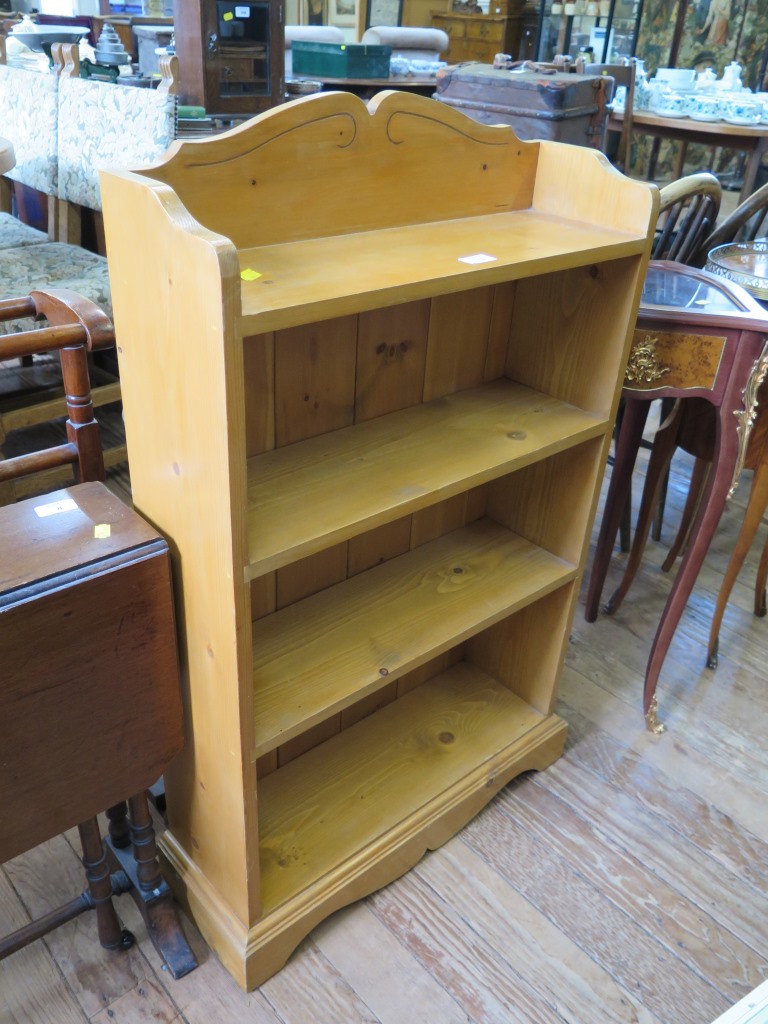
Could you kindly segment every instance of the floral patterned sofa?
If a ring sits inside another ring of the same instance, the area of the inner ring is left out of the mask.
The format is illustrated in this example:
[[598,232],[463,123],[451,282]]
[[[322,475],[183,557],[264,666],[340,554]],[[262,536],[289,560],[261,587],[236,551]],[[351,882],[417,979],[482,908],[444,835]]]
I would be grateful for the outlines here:
[[[0,183],[0,250],[0,300],[38,289],[67,289],[94,301],[112,318],[107,258],[79,245],[80,208],[101,209],[98,172],[101,167],[136,167],[156,162],[176,136],[176,57],[167,63],[158,90],[80,79],[77,47],[54,44],[54,70],[50,75],[0,63],[0,136],[10,139],[17,162]],[[58,368],[36,357],[31,367],[7,367],[0,371],[0,444],[8,431],[46,421],[65,413]],[[12,182],[21,182],[50,197],[48,234],[27,226],[9,212]],[[119,384],[110,366],[92,366],[92,399],[96,407],[120,400]],[[126,461],[126,446],[121,443],[103,452],[107,467]],[[1,322],[0,335],[31,329],[28,318]]]
[[[96,302],[111,316],[110,290],[106,257],[82,248],[78,243],[79,207],[101,210],[98,169],[109,166],[137,167],[155,162],[165,151],[176,135],[175,57],[166,67],[166,75],[157,90],[80,78],[77,46],[54,44],[54,70],[50,75],[0,64],[0,134],[13,143],[17,163],[8,177],[49,195],[54,205],[48,219],[53,228],[47,235],[23,224],[7,212],[0,216],[0,299],[26,293],[32,288],[68,288]],[[26,329],[15,320],[0,324],[0,333]]]
[[[57,193],[58,175],[57,150],[57,83],[55,77],[0,63],[0,135],[12,142],[15,158],[15,166],[6,172],[6,178],[35,188],[53,200]],[[46,234],[22,223],[10,213],[11,189],[6,182],[0,197],[0,248],[11,248],[48,241]],[[11,294],[20,294],[15,289]]]

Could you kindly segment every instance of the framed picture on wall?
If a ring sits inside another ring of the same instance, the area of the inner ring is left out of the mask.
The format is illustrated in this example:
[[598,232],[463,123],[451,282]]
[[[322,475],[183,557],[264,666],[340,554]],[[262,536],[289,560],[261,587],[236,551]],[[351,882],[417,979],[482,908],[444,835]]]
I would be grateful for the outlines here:
[[328,0],[328,9],[327,24],[343,27],[355,27],[357,15],[357,0]]
[[326,24],[326,0],[301,0],[301,24],[308,25],[322,25]]
[[403,0],[369,0],[366,11],[365,27],[378,26],[400,26],[402,17]]

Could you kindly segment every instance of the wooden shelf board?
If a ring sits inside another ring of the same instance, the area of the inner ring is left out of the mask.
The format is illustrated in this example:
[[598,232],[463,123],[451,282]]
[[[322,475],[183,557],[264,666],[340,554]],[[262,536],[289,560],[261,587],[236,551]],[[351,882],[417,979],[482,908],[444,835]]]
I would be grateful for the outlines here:
[[[529,209],[327,237],[239,250],[241,271],[259,274],[255,279],[241,281],[242,320],[240,329],[242,337],[403,302],[643,253],[646,247],[645,237],[563,218]],[[482,254],[494,257],[492,261],[466,264],[462,259]]]
[[529,734],[557,717],[542,715],[493,679],[468,663],[461,663],[259,781],[258,796],[262,883],[262,916],[266,916],[330,873],[341,876],[385,856],[401,837],[427,828],[459,798],[461,787],[479,790],[501,784],[514,774],[515,750]]
[[485,518],[349,579],[253,623],[255,715],[255,759],[433,657],[453,647],[576,577],[576,567]]
[[573,406],[510,381],[501,379],[488,385],[458,393],[256,456],[248,464],[248,538],[249,562],[244,574],[249,580],[370,529],[450,497],[604,433],[607,422]]

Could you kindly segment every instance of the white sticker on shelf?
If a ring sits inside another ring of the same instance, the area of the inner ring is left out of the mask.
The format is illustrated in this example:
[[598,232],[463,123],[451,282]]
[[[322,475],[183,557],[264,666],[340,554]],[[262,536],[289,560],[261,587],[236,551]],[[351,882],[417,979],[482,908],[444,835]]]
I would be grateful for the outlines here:
[[42,518],[73,510],[79,508],[73,499],[69,498],[34,507],[35,514]]
[[483,253],[475,254],[463,257],[459,257],[459,261],[469,264],[478,264],[482,263],[493,262],[497,260],[497,257]]
[[246,6],[235,6],[235,17],[240,18],[248,18],[250,14],[250,7]]

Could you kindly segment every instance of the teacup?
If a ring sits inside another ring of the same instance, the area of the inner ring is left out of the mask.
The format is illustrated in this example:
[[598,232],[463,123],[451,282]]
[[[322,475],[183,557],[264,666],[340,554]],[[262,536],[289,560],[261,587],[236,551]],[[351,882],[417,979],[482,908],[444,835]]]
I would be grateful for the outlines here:
[[712,121],[722,119],[725,107],[721,97],[712,91],[700,92],[689,95],[686,100],[686,112],[694,119]]
[[747,124],[757,123],[762,115],[762,104],[751,92],[728,94],[725,103],[724,118],[730,121]]
[[650,105],[651,111],[663,116],[674,117],[683,117],[687,115],[686,106],[687,100],[685,96],[670,89],[657,88],[652,91]]

